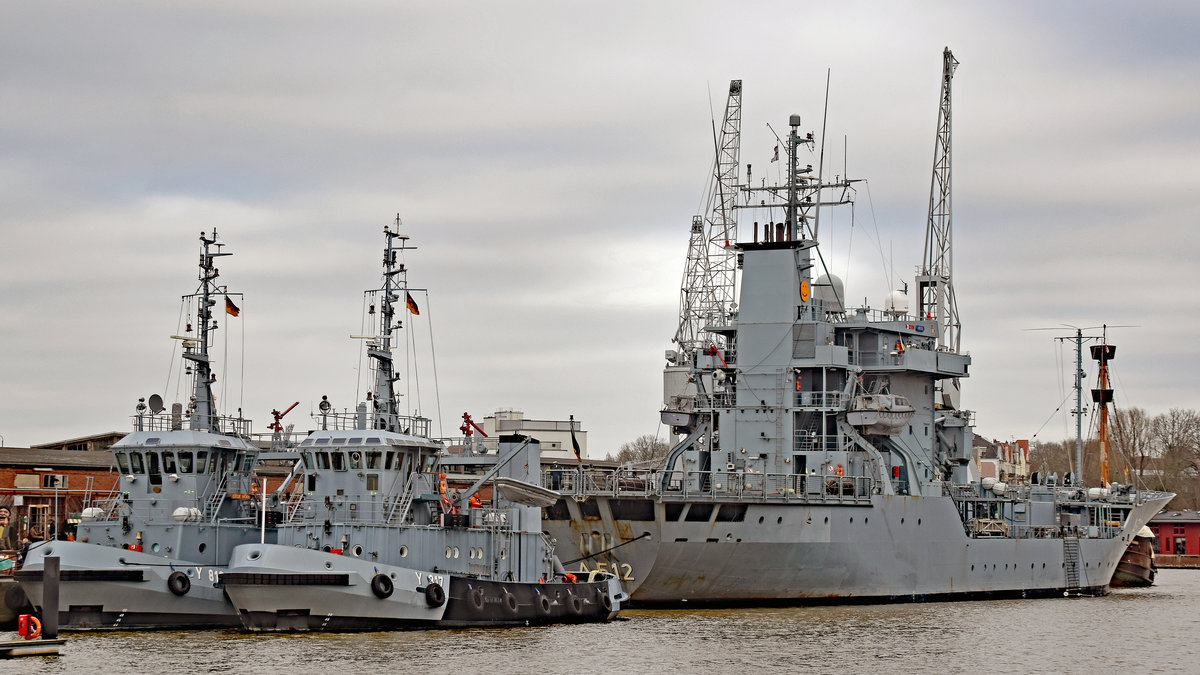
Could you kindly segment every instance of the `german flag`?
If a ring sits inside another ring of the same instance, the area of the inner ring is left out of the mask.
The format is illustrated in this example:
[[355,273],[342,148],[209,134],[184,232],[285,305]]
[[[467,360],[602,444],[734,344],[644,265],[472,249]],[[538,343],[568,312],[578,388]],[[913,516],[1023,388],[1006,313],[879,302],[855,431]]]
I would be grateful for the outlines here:
[[574,432],[574,419],[572,414],[569,421],[572,448],[578,462],[582,463],[581,454],[581,449]]
[[227,314],[235,317],[239,316],[240,312],[240,308],[233,303],[227,296],[225,299],[225,306]]
[[414,315],[419,315],[420,313],[418,306],[416,302],[410,294],[406,292],[406,306],[408,311]]

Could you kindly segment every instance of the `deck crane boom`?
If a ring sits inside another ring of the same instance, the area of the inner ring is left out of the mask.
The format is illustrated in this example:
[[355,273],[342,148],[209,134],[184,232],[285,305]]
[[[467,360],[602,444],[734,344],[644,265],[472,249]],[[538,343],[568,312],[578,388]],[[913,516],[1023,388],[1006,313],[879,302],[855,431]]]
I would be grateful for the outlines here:
[[917,278],[920,315],[935,321],[939,350],[960,353],[960,323],[952,280],[952,224],[951,81],[958,63],[947,46],[944,51],[939,111],[925,242],[925,257]]
[[716,141],[716,158],[713,186],[707,200],[706,216],[693,216],[687,260],[680,300],[680,321],[674,341],[679,345],[677,363],[682,364],[687,358],[719,338],[704,335],[705,326],[725,324],[735,297],[736,275],[736,253],[731,245],[736,237],[736,222],[734,214],[737,192],[736,180],[739,166],[742,80],[732,80],[730,84],[728,97],[720,134]]

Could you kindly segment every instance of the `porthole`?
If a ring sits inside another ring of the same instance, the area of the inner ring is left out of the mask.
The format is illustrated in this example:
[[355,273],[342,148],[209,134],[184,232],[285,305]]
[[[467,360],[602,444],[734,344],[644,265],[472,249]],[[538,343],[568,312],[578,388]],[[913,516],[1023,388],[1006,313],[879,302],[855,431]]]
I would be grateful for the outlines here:
[[474,558],[475,560],[475,549],[470,547],[469,552],[469,558],[473,560]]
[[501,549],[499,553],[499,556],[501,560],[505,560],[506,558],[507,549]]
[[460,552],[459,548],[457,547],[453,547],[452,554],[455,559],[459,558]]
[[918,518],[918,525],[921,525],[922,521],[922,519],[920,518]]
[[976,566],[972,564],[971,566],[971,570],[974,571],[975,567]]
[[762,516],[761,515],[758,519],[758,523],[761,524],[765,523],[764,522],[764,517]]
[[450,547],[446,547],[445,552],[445,557],[448,559],[452,557],[452,550]]
[[852,515],[849,519],[849,522],[852,523],[854,522],[854,519]]
[[198,546],[198,551],[200,552],[204,552],[206,548],[206,544],[205,542],[201,542]]
[[151,551],[157,553],[160,551],[160,545],[157,543],[153,543],[151,546]]
[[352,555],[356,557],[361,557],[363,552],[363,547],[360,545],[355,545],[352,549]]
[[905,520],[903,517],[902,517],[900,521],[901,524],[904,524]]
[[824,523],[827,524],[828,524],[829,520],[828,516],[827,515],[824,519]]
[[408,553],[408,549],[407,546],[402,545],[399,549],[399,553],[400,557],[407,557]]
[[782,518],[781,516],[777,518],[777,524],[782,524]]

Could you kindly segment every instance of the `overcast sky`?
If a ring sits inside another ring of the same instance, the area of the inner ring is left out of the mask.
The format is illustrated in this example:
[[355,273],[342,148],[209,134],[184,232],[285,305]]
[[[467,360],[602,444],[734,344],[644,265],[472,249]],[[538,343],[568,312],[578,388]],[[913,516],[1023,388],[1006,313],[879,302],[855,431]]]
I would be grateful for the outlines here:
[[700,210],[712,152],[711,115],[720,113],[730,78],[744,80],[742,158],[765,176],[774,143],[766,124],[783,131],[792,112],[820,135],[826,70],[831,70],[826,165],[864,179],[854,211],[822,216],[823,251],[845,283],[850,304],[880,305],[889,288],[909,282],[920,261],[929,191],[942,48],[949,45],[961,63],[954,80],[954,268],[964,344],[975,360],[963,394],[982,434],[998,439],[1038,437],[1054,441],[1071,433],[1070,417],[1052,414],[1067,392],[1061,347],[1042,326],[1136,325],[1112,331],[1119,406],[1200,408],[1200,233],[1200,25],[1197,5],[1180,2],[837,3],[623,2],[106,2],[2,3],[0,57],[0,436],[12,447],[128,428],[137,398],[157,392],[174,401],[171,335],[179,331],[179,297],[195,289],[199,231],[216,228],[234,256],[221,260],[222,281],[245,295],[227,349],[218,349],[221,408],[242,406],[263,432],[271,409],[302,402],[286,420],[309,429],[308,414],[325,394],[341,409],[356,404],[362,291],[378,283],[382,228],[399,213],[417,250],[406,259],[424,311],[416,329],[425,345],[432,325],[440,392],[434,396],[432,365],[421,366],[422,393],[405,399],[455,434],[463,410],[481,418],[501,407],[523,410],[529,417],[581,420],[594,456],[658,427],[663,351],[671,347],[690,220]]

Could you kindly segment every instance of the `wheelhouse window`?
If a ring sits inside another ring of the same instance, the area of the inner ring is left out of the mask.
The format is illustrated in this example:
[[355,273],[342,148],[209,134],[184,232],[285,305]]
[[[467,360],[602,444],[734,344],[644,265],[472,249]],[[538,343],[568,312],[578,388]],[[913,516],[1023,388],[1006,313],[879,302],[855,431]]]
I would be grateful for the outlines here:
[[353,451],[349,453],[350,464],[350,468],[354,470],[361,470],[362,458],[361,452],[357,451]]
[[331,457],[333,465],[333,470],[338,471],[342,471],[346,470],[345,454],[341,452],[331,452]]
[[366,468],[370,470],[380,469],[381,451],[368,451],[366,454]]
[[202,474],[206,472],[207,467],[208,451],[197,451],[196,456],[196,472]]
[[162,455],[164,473],[176,473],[176,467],[175,456],[173,452],[163,452]]
[[316,452],[317,466],[318,470],[328,470],[330,466],[329,452],[325,451]]
[[161,484],[162,478],[160,467],[159,457],[157,453],[153,452],[147,452],[146,457],[149,477],[151,485],[157,485]]
[[123,452],[117,452],[115,456],[118,467],[120,473],[125,474],[130,473],[129,469],[128,456]]
[[136,474],[145,474],[145,467],[142,453],[138,452],[131,452],[129,456],[131,468],[131,473]]
[[313,457],[311,452],[302,452],[301,456],[304,466],[306,470],[312,470],[314,467],[314,462]]
[[179,471],[182,473],[192,473],[193,467],[193,453],[190,451],[180,451],[178,454],[178,459]]

